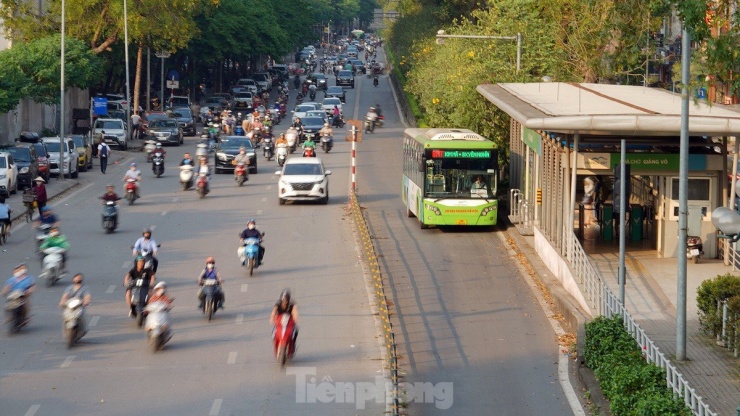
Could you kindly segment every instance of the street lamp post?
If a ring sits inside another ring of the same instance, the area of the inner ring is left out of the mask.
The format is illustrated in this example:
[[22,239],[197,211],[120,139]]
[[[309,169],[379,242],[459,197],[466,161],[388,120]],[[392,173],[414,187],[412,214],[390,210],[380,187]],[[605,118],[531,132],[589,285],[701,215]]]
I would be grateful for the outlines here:
[[126,148],[131,134],[131,117],[130,112],[132,104],[130,98],[130,85],[129,62],[129,50],[127,16],[127,0],[123,0],[124,12],[124,23],[125,45],[125,54],[126,94],[126,101],[127,133],[129,137],[123,137],[126,144],[123,148]]
[[447,35],[444,30],[439,30],[436,35],[438,44],[443,44],[445,38],[453,38],[476,39],[508,40],[515,40],[517,43],[517,60],[516,67],[517,72],[519,72],[521,68],[522,44],[522,34],[518,32],[516,36],[499,36],[477,35]]
[[164,74],[164,65],[165,59],[170,57],[172,55],[168,52],[164,51],[155,52],[155,56],[161,59],[161,73],[160,96],[160,111],[164,109],[164,89],[165,85]]
[[64,151],[64,125],[65,115],[64,117],[65,109],[64,103],[65,77],[65,0],[62,0],[61,5],[61,60],[60,83],[60,140],[59,163],[59,167],[60,171],[59,178],[63,180],[64,178],[64,158],[66,154]]

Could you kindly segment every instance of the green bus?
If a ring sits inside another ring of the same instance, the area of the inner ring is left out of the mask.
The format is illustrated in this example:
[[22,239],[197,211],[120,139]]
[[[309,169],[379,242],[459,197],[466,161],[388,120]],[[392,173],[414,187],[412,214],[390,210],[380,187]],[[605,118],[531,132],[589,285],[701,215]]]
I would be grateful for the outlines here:
[[498,164],[498,155],[493,142],[470,130],[461,129],[417,128],[409,128],[404,131],[402,200],[406,206],[407,217],[417,216],[422,230],[432,226],[492,226],[497,224],[498,206],[497,192]]

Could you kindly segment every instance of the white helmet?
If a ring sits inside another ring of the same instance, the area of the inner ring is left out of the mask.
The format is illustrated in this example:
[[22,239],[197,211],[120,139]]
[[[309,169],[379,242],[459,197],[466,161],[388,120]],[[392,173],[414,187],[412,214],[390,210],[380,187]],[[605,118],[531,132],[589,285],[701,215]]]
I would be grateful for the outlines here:
[[156,148],[160,148],[162,147],[162,143],[158,142],[156,144]]

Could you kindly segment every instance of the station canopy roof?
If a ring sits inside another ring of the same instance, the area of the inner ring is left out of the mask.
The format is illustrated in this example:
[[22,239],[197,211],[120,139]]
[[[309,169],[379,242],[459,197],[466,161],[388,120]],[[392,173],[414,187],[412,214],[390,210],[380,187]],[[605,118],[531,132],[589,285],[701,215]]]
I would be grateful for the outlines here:
[[[490,102],[529,129],[568,134],[577,133],[596,136],[680,136],[681,95],[661,89],[638,86],[579,83],[543,82],[538,83],[516,83],[482,84],[477,87],[477,91]],[[728,106],[717,104],[710,105],[692,100],[689,105],[689,135],[694,136],[740,136],[740,112]]]

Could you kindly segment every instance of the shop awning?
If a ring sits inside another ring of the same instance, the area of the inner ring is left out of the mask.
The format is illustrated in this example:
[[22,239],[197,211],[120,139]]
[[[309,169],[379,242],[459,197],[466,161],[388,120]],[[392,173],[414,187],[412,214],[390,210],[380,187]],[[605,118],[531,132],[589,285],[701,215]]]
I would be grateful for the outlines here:
[[[529,129],[571,134],[576,133],[595,135],[639,136],[678,136],[680,132],[681,98],[679,94],[660,89],[636,86],[578,83],[517,83],[481,84],[476,89],[482,96]],[[689,131],[692,136],[740,136],[740,112],[731,107],[718,104],[708,105],[704,102],[692,102],[689,109]]]

